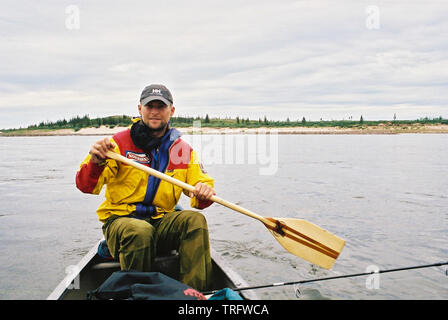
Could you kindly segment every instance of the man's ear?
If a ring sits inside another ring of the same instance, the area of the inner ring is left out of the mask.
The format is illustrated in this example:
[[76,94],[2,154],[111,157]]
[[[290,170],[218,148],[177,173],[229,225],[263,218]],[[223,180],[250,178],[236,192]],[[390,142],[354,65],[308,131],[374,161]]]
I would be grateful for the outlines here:
[[172,117],[175,111],[175,108],[173,104],[171,107],[171,115]]
[[140,103],[138,106],[138,110],[141,117],[142,116],[141,111],[141,109],[142,107]]

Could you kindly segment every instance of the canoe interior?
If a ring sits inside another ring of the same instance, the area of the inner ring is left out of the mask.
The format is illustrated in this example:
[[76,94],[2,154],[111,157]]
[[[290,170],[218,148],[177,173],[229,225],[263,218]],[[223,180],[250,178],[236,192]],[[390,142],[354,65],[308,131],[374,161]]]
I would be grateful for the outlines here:
[[[54,300],[54,299],[65,300],[85,300],[89,291],[96,289],[114,272],[120,270],[119,262],[113,261],[103,260],[96,252],[94,247],[80,262],[77,267],[78,272],[66,277],[50,295],[47,299]],[[212,286],[211,290],[216,290],[224,288],[231,288],[249,286],[242,277],[227,265],[220,255],[211,249],[212,261]],[[160,272],[175,279],[178,279],[179,267],[179,258],[177,254],[172,253],[168,256],[160,257],[156,258],[154,265],[154,271]],[[250,290],[239,292],[243,299],[257,299],[256,293]]]

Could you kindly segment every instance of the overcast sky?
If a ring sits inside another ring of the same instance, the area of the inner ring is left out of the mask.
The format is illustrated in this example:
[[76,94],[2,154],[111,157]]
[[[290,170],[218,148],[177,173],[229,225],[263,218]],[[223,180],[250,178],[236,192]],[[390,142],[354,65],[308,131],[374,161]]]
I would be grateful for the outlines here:
[[349,1],[211,1],[74,1],[2,1],[0,16],[0,128],[11,128],[88,114],[92,117],[120,114],[137,115],[137,105],[142,88],[151,83],[165,84],[173,94],[177,115],[222,116],[277,119],[347,119],[352,116],[357,121],[362,114],[365,120],[390,119],[396,114],[398,119],[416,119],[422,117],[448,117],[448,1]]

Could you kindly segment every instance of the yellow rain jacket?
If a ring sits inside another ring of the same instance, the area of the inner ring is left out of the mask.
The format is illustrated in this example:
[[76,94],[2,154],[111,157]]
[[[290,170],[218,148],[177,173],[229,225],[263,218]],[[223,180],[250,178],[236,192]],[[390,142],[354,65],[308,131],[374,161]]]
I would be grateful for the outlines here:
[[[89,154],[81,164],[76,176],[76,185],[83,193],[99,194],[106,184],[105,200],[96,211],[100,221],[104,222],[112,215],[127,215],[132,214],[142,217],[147,217],[151,216],[155,219],[160,218],[166,213],[174,211],[176,205],[180,198],[183,189],[149,175],[144,172],[127,165],[111,159],[107,160],[105,165],[100,166],[93,163]],[[160,147],[148,154],[134,145],[131,138],[129,129],[119,132],[110,139],[116,146],[114,151],[126,157],[163,172],[168,175],[191,185],[201,182],[213,187],[214,180],[204,171],[198,160],[197,154],[190,145],[181,139],[179,131],[171,127],[162,139]],[[193,208],[203,209],[211,205],[212,201],[200,201],[193,196],[190,203]]]

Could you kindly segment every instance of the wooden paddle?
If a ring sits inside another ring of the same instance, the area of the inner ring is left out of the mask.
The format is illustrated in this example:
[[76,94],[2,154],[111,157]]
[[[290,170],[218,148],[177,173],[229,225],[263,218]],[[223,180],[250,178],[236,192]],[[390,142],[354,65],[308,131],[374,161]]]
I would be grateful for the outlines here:
[[[220,198],[216,196],[212,196],[211,200],[224,206],[258,220],[262,222],[269,230],[277,241],[289,252],[308,261],[326,269],[330,269],[342,250],[345,244],[344,240],[313,224],[302,219],[286,218],[265,218],[240,206]],[[114,152],[108,151],[107,156],[112,159],[119,161],[175,185],[188,191],[193,191],[194,187],[188,184],[167,175]]]

